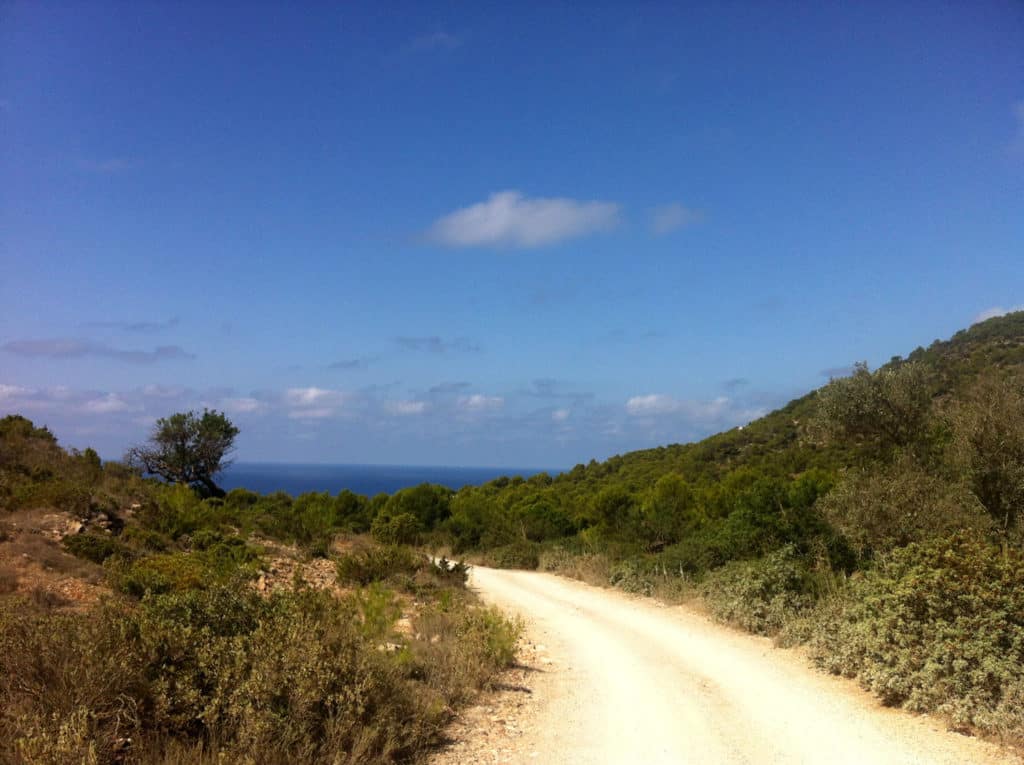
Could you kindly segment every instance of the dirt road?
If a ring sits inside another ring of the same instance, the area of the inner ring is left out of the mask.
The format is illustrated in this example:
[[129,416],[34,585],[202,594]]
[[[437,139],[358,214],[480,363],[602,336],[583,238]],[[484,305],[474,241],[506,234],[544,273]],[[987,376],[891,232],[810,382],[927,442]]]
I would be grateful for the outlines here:
[[527,619],[529,640],[536,645],[531,662],[536,670],[523,675],[531,693],[521,697],[517,735],[502,757],[463,753],[451,761],[489,761],[558,764],[619,763],[859,763],[883,764],[1019,762],[993,745],[945,731],[939,721],[884,708],[849,682],[817,673],[797,652],[775,649],[769,641],[722,627],[691,611],[540,573],[473,568],[470,581],[483,598]]

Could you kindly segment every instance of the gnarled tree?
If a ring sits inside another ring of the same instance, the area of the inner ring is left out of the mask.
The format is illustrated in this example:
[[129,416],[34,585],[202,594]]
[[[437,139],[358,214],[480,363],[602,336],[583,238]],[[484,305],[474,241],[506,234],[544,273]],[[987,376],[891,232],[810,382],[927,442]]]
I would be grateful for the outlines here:
[[193,486],[207,496],[220,497],[225,493],[213,480],[214,476],[230,464],[226,457],[233,449],[234,441],[239,431],[222,412],[204,409],[201,415],[193,411],[175,414],[157,421],[147,444],[131,448],[126,457],[129,464],[139,467],[146,473],[159,476],[168,481]]

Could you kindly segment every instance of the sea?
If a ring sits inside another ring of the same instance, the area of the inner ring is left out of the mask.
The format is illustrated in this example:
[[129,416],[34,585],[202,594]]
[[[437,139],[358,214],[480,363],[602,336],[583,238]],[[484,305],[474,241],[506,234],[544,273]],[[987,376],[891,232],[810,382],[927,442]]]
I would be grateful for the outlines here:
[[521,476],[525,478],[545,471],[553,476],[563,471],[559,469],[434,466],[272,463],[239,462],[231,465],[217,476],[218,485],[225,489],[244,488],[261,494],[282,491],[294,496],[308,492],[327,492],[334,494],[346,489],[358,494],[370,496],[383,492],[390,494],[404,488],[426,483],[439,484],[455,490],[468,485],[480,485],[502,476]]

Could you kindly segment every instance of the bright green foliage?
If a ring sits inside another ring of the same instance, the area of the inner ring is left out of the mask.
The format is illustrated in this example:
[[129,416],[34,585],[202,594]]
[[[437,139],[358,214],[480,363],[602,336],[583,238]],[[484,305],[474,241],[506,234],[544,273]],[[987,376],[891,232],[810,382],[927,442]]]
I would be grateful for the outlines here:
[[418,486],[400,490],[390,497],[381,512],[393,517],[405,514],[413,516],[423,529],[433,529],[449,517],[452,491],[442,486],[424,483]]
[[1019,551],[1006,555],[990,544],[963,535],[946,540],[938,539],[897,549],[882,559],[878,566],[851,580],[848,596],[824,615],[816,629],[812,647],[821,666],[835,673],[857,678],[887,703],[919,711],[937,711],[947,715],[960,727],[974,726],[990,732],[1024,731],[1021,702],[1024,685],[1024,560]]
[[371,526],[371,533],[376,540],[386,545],[415,544],[424,528],[416,516],[410,513],[400,513],[392,515],[387,506],[375,517]]
[[706,521],[706,514],[700,505],[695,492],[682,477],[676,474],[667,474],[658,480],[655,484],[645,495],[640,506],[638,529],[641,538],[649,550],[658,550],[675,543],[699,529]]

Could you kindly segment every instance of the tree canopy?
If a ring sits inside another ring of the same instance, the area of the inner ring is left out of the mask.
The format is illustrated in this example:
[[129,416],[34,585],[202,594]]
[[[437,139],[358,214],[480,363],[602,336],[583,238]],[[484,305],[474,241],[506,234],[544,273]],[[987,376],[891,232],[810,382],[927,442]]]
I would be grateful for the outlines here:
[[157,421],[146,445],[133,447],[127,454],[128,462],[141,468],[148,474],[160,476],[166,480],[196,487],[209,496],[221,497],[225,493],[213,480],[214,476],[231,464],[226,458],[233,449],[234,441],[240,431],[222,412],[204,409],[201,415],[193,411],[175,414]]

